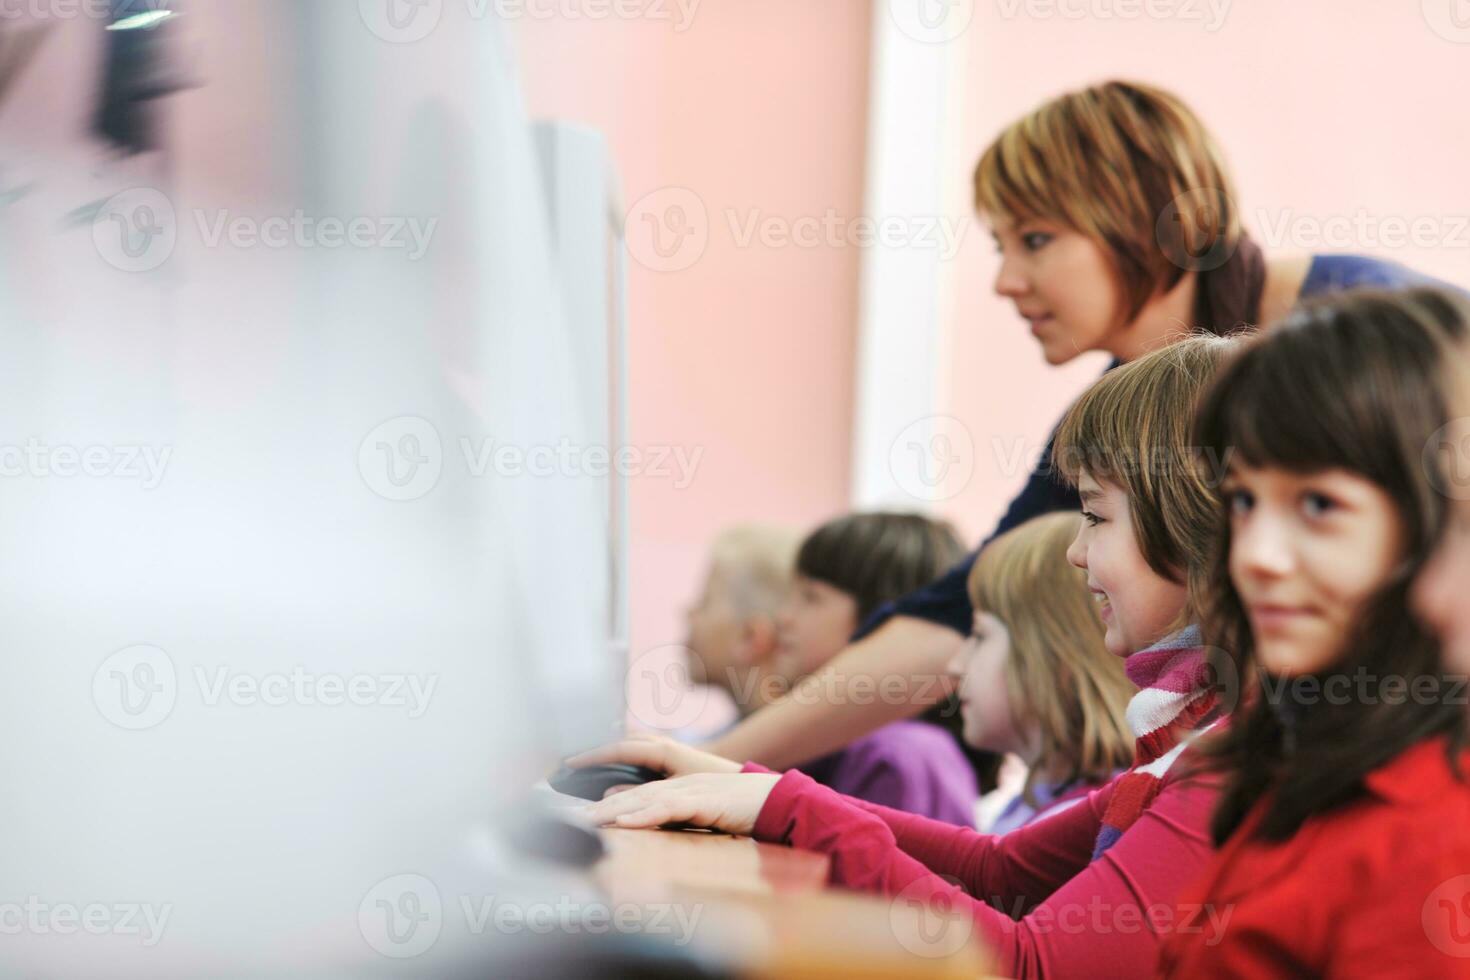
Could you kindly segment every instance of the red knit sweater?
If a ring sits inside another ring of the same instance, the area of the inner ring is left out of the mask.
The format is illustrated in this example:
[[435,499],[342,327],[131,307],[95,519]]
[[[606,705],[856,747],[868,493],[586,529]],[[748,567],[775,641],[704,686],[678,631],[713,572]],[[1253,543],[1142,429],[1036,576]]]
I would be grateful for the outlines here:
[[[1252,833],[1265,811],[1258,804],[1187,893],[1190,901],[1214,910],[1216,919],[1229,918],[1222,935],[1180,931],[1165,938],[1159,974],[1179,978],[1281,978],[1318,977],[1420,980],[1470,976],[1470,785],[1455,778],[1447,762],[1445,740],[1436,737],[1410,748],[1365,778],[1367,793],[1351,803],[1308,820],[1293,837],[1279,844],[1261,840]],[[1469,753],[1460,762],[1461,772],[1470,777]]]
[[[1218,790],[1210,776],[1179,776],[1181,765],[1174,765],[1165,776],[1157,794],[1128,832],[1094,862],[1091,858],[1115,783],[1095,791],[1083,802],[999,838],[841,796],[794,770],[782,776],[760,813],[753,836],[828,854],[832,860],[831,881],[846,887],[970,911],[981,939],[995,952],[997,973],[1012,977],[1148,977],[1155,968],[1160,936],[1193,910],[1180,908],[1176,896],[1205,865],[1210,853],[1207,824]],[[939,876],[952,876],[962,888]]]

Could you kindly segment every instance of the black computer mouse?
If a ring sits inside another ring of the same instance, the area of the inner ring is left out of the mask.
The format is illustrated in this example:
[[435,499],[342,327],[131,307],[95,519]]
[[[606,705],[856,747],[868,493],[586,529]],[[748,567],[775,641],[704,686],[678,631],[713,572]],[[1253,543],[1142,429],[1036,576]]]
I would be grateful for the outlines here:
[[665,773],[647,767],[624,764],[605,764],[578,768],[564,767],[548,777],[548,784],[557,792],[592,801],[601,800],[608,789],[620,785],[638,785],[666,778]]

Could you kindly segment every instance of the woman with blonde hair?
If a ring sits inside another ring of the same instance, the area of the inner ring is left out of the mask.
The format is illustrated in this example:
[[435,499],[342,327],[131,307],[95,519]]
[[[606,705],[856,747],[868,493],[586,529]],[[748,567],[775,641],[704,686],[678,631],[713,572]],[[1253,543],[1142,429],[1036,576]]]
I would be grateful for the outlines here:
[[1037,518],[996,538],[975,563],[968,589],[976,610],[972,634],[950,662],[950,673],[957,678],[966,742],[976,748],[1016,754],[1029,769],[1022,790],[986,829],[1000,835],[1067,808],[1126,768],[1133,758],[1133,739],[1124,713],[1135,690],[1120,661],[1105,649],[1104,632],[1083,573],[1068,561],[1067,552],[1078,531],[1079,517],[1060,513]]
[[[984,152],[974,173],[975,205],[992,232],[1001,260],[992,288],[1011,301],[1051,364],[1060,365],[1088,351],[1106,351],[1118,366],[1198,331],[1222,335],[1282,319],[1301,299],[1364,285],[1397,290],[1433,281],[1395,263],[1355,255],[1265,255],[1244,230],[1229,170],[1215,141],[1196,114],[1177,96],[1153,86],[1115,79],[1053,98],[1007,127]],[[859,682],[903,695],[860,706],[850,698],[811,699],[794,692],[721,736],[709,748],[731,759],[751,759],[782,768],[835,748],[897,718],[916,715],[948,691],[934,691],[931,679],[969,629],[974,613],[965,587],[974,553],[937,581],[884,607],[866,621],[845,650],[808,681],[814,691]],[[1077,491],[1055,477],[1049,444],[1037,468],[1003,515],[995,535],[1043,513],[1077,508]]]

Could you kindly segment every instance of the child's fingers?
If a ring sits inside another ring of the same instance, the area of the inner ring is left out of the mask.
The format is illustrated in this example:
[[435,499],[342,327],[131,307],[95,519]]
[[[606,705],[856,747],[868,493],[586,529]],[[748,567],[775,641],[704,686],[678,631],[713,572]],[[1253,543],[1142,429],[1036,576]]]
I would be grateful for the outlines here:
[[636,786],[614,795],[607,795],[603,799],[588,806],[584,811],[588,818],[601,823],[611,823],[620,815],[634,811],[646,805],[648,801],[648,786]]
[[574,768],[615,763],[638,765],[663,771],[665,767],[665,748],[660,742],[644,739],[626,739],[621,741],[598,747],[570,757],[566,761],[566,765]]
[[658,827],[675,821],[670,807],[662,802],[656,802],[637,810],[621,815],[617,818],[616,823],[619,827],[639,829],[644,828]]

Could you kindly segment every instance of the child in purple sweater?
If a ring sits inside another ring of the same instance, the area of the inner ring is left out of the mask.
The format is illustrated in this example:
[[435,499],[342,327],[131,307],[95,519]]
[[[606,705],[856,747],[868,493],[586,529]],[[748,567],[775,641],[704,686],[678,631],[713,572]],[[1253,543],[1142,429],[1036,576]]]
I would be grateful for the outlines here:
[[[802,542],[797,555],[795,582],[777,617],[777,648],[772,662],[775,672],[795,680],[794,697],[874,699],[883,697],[882,690],[857,685],[818,689],[802,683],[842,649],[861,621],[879,606],[932,579],[964,552],[951,527],[919,515],[884,513],[852,514],[821,525]],[[954,699],[943,699],[921,718],[891,723],[853,742],[841,750],[800,767],[809,776],[843,794],[961,826],[973,827],[981,782],[992,779],[999,758],[967,749],[958,737],[963,722]],[[933,686],[937,693],[944,678],[935,676]]]

